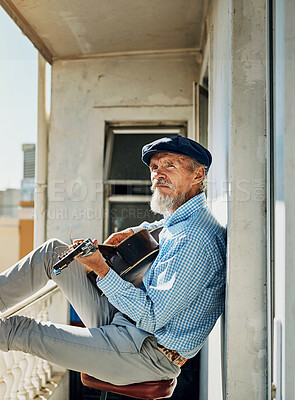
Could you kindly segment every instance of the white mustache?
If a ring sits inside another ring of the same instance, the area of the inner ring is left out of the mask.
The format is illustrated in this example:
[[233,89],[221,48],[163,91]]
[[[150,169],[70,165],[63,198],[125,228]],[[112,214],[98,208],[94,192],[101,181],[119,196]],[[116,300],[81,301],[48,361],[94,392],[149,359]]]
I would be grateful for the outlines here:
[[154,191],[155,191],[157,185],[160,184],[164,184],[168,186],[169,188],[174,189],[174,186],[169,182],[164,179],[159,179],[157,180],[158,179],[154,180],[153,185],[152,183],[151,190]]

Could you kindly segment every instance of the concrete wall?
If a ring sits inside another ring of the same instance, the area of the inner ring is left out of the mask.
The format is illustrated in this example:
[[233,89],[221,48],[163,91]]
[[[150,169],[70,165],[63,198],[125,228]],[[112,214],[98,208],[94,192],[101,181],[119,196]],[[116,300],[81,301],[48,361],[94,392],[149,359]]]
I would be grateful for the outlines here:
[[[203,54],[208,54],[209,88],[209,147],[214,155],[208,191],[213,210],[221,222],[227,225],[228,241],[226,308],[221,332],[224,336],[224,342],[220,347],[220,325],[210,335],[208,343],[208,382],[204,389],[201,385],[202,399],[265,399],[267,391],[266,370],[266,236],[265,228],[266,220],[265,204],[266,196],[266,117],[265,113],[266,81],[266,55],[265,6],[264,1],[256,1],[244,2],[232,0],[211,0],[207,22],[208,41]],[[221,379],[222,373],[224,376],[222,392]],[[224,355],[221,361],[222,350]]]
[[195,55],[167,54],[165,55],[113,57],[84,60],[55,62],[52,68],[52,107],[49,140],[49,157],[47,237],[57,236],[68,241],[70,229],[73,237],[95,237],[102,240],[103,202],[103,189],[102,182],[104,150],[105,123],[110,122],[187,121],[189,136],[193,137],[193,128],[192,117],[193,113],[192,100],[193,83],[196,79],[198,67],[195,60]]
[[232,28],[231,51],[232,56],[231,77],[231,94],[230,107],[231,121],[229,141],[229,183],[228,264],[228,276],[226,322],[226,360],[225,399],[265,399],[267,391],[266,314],[266,102],[266,18],[265,1],[259,0],[244,2],[231,0],[231,24]]
[[[207,41],[204,47],[204,64],[201,70],[206,71],[208,66],[209,96],[209,115],[208,138],[208,146],[213,155],[213,161],[208,179],[208,200],[215,215],[222,225],[227,226],[228,190],[228,167],[229,147],[230,123],[230,108],[229,108],[231,92],[231,24],[230,5],[228,0],[211,1],[209,8],[210,11],[207,18],[207,28],[208,34]],[[202,369],[202,380],[200,390],[200,400],[205,400],[210,399],[215,400],[222,399],[222,332],[224,328],[224,315],[218,322],[209,337],[207,345],[201,353],[202,365],[208,370]],[[202,81],[202,76],[200,76],[198,81]],[[206,368],[206,357],[208,361]]]

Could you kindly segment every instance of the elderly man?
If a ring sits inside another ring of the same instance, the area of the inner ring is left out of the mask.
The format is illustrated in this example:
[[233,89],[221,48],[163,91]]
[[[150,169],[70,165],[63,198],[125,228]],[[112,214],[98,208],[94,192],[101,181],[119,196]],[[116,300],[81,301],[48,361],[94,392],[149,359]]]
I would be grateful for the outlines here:
[[[114,234],[106,242],[114,245],[142,227],[150,229],[163,224],[159,242],[159,254],[146,272],[141,285],[137,287],[125,281],[111,269],[98,251],[87,257],[75,261],[57,277],[53,273],[53,266],[66,245],[55,239],[47,242],[19,262],[0,277],[0,311],[5,310],[44,286],[49,279],[53,279],[65,294],[85,324],[86,328],[39,322],[19,315],[0,321],[0,347],[1,351],[14,350],[25,351],[73,370],[81,371],[105,381],[119,385],[137,382],[169,379],[178,376],[181,367],[187,359],[197,354],[223,310],[224,305],[225,261],[226,252],[225,231],[214,218],[207,206],[204,191],[204,180],[211,163],[211,153],[198,143],[180,136],[162,138],[143,147],[142,159],[150,168],[153,194],[151,204],[152,210],[164,214],[164,219],[153,224],[144,223],[140,226]],[[106,295],[102,296],[88,278],[86,265],[98,274],[97,285]]]

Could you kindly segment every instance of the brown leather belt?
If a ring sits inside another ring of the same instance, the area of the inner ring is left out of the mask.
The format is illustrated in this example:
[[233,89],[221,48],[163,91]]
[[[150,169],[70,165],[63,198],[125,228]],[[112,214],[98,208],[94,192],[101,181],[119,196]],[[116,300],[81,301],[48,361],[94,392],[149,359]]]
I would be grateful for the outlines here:
[[167,358],[167,359],[175,365],[179,366],[179,367],[183,366],[187,359],[180,355],[179,354],[178,352],[174,350],[170,350],[161,345],[157,343],[157,346],[160,352],[161,351]]

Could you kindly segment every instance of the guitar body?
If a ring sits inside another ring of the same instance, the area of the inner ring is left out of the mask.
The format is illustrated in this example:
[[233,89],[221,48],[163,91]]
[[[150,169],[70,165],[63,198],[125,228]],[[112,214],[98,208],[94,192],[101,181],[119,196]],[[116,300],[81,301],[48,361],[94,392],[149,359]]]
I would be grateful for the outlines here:
[[141,283],[144,275],[151,264],[153,262],[159,251],[158,237],[162,227],[161,227],[149,232],[147,229],[143,229],[128,237],[117,246],[103,245],[98,245],[98,248],[109,266],[119,275],[125,280],[130,282],[135,286],[139,286]]
[[139,286],[142,282],[144,276],[150,266],[158,254],[159,250],[160,249],[158,249],[153,252],[140,261],[139,263],[132,267],[131,268],[121,275],[122,279],[123,279],[130,282],[135,286]]

